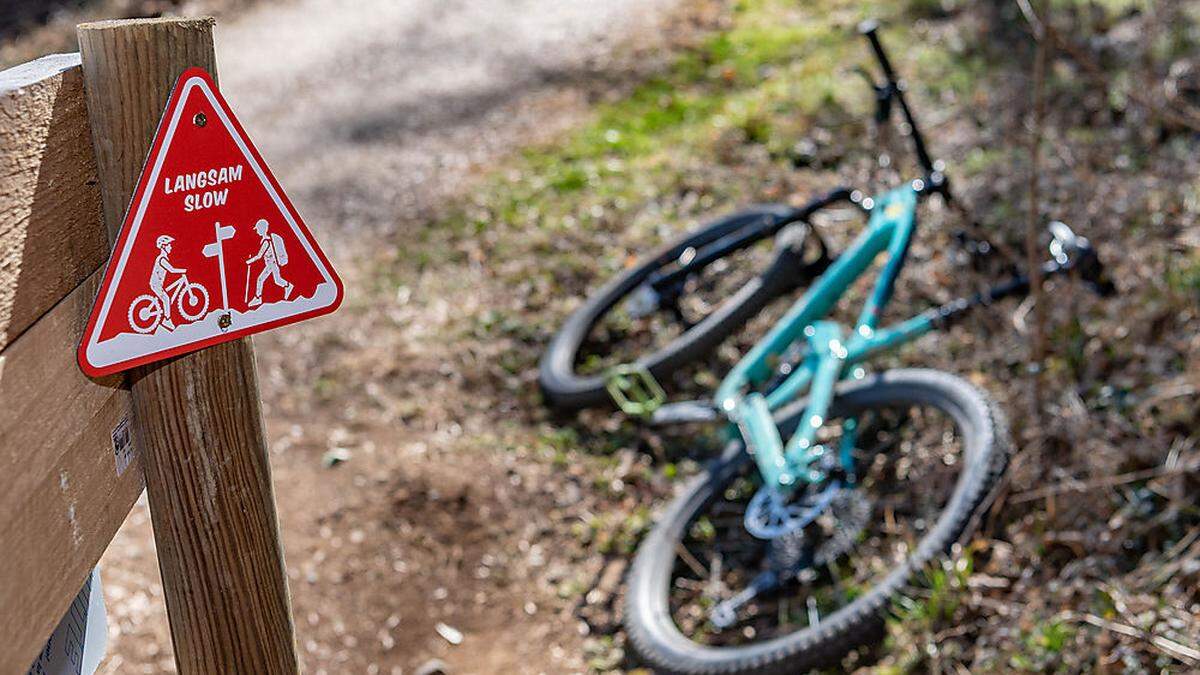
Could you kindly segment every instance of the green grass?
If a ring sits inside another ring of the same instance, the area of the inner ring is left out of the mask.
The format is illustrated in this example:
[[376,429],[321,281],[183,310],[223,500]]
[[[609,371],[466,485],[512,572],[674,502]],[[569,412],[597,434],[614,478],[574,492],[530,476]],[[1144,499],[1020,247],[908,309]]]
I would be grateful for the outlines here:
[[1168,275],[1168,285],[1173,291],[1183,294],[1200,294],[1200,253],[1194,252],[1190,255],[1181,256],[1177,263],[1173,266]]
[[[891,663],[880,664],[876,672],[893,674],[922,672],[928,668],[926,646],[935,644],[934,636],[947,627],[953,625],[967,595],[967,581],[975,569],[972,555],[968,552],[955,559],[946,559],[929,565],[919,576],[919,583],[908,594],[899,596],[893,605],[891,614],[887,621],[888,631],[887,644],[894,657]],[[949,643],[938,647],[950,647]]]
[[[903,4],[830,0],[810,5],[783,0],[740,0],[733,9],[733,26],[685,52],[664,72],[640,84],[621,100],[600,105],[589,124],[555,143],[526,150],[515,163],[477,193],[479,200],[443,224],[456,231],[485,232],[499,223],[543,235],[615,228],[644,235],[663,220],[689,216],[675,212],[670,203],[643,216],[644,206],[663,195],[689,191],[689,176],[722,163],[722,147],[765,146],[783,171],[791,171],[792,148],[816,127],[862,127],[873,111],[872,95],[865,83],[851,72],[855,65],[872,66],[868,52],[852,28],[863,17],[878,16],[888,24],[883,35],[901,69],[937,97],[951,91],[964,96],[972,88],[984,66],[979,58],[953,53],[915,38]],[[555,259],[549,239],[532,235],[515,245]],[[706,186],[715,205],[757,197],[726,192],[719,186]],[[588,261],[589,271],[603,273],[619,267],[624,261],[614,257]],[[512,242],[500,242],[500,254],[520,254]],[[571,264],[560,256],[556,263]]]

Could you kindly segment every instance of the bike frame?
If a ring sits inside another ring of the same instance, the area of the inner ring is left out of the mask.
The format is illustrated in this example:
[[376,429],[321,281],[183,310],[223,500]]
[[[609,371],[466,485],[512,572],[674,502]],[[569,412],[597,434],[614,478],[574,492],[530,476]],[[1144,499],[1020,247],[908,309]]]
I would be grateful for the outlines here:
[[[869,215],[866,227],[842,254],[835,258],[777,324],[732,369],[716,390],[713,403],[736,426],[767,487],[787,495],[802,485],[824,481],[836,470],[838,479],[853,484],[856,477],[852,454],[856,440],[857,420],[844,419],[836,458],[817,439],[832,404],[837,383],[847,377],[863,377],[866,371],[854,367],[885,350],[898,347],[947,324],[966,310],[1029,291],[1029,277],[1020,274],[973,296],[960,298],[884,328],[878,326],[880,314],[889,303],[917,227],[917,204],[930,194],[940,194],[949,204],[954,202],[941,163],[930,158],[914,117],[877,34],[877,25],[868,22],[859,28],[868,39],[887,83],[875,86],[883,122],[893,101],[899,105],[908,135],[925,176],[874,197],[864,198],[861,191],[839,188],[777,221],[765,221],[741,232],[735,230],[716,232],[676,268],[649,281],[660,292],[679,285],[698,269],[795,221],[806,221],[817,212],[843,200],[855,204]],[[1054,258],[1041,266],[1044,278],[1076,269],[1104,295],[1111,291],[1111,283],[1102,280],[1098,260],[1084,239],[1077,239],[1064,224],[1057,223],[1066,233]],[[852,330],[826,318],[840,299],[883,252],[887,257]],[[613,394],[622,410],[652,414],[665,396],[648,371],[632,365],[616,375],[656,393],[646,401],[625,401]],[[808,402],[795,432],[785,444],[771,413],[807,393]],[[782,357],[794,344],[808,347],[805,356],[779,384],[765,393],[754,390],[774,374]],[[1079,242],[1074,259],[1063,251]]]
[[[995,291],[926,312],[884,329],[878,328],[879,315],[889,302],[917,227],[916,207],[921,196],[938,192],[949,202],[953,199],[940,162],[931,159],[915,118],[904,96],[905,87],[897,76],[878,36],[878,23],[865,21],[858,30],[866,37],[885,79],[882,85],[871,82],[877,97],[877,122],[886,123],[893,102],[897,102],[919,165],[927,176],[867,200],[855,190],[850,199],[871,214],[864,232],[839,256],[771,331],[731,370],[716,392],[715,404],[736,425],[767,486],[788,494],[798,486],[826,479],[826,471],[819,467],[828,450],[816,441],[833,400],[834,385],[849,373],[863,374],[852,367],[882,351],[909,342],[939,326],[949,316],[996,295]],[[825,318],[845,293],[884,250],[888,257],[852,331]],[[802,337],[809,349],[806,356],[781,384],[765,395],[756,391],[743,395],[751,384],[762,384],[774,371],[773,362]],[[771,413],[806,392],[810,401],[793,436],[785,445]],[[856,438],[856,420],[845,420],[837,460],[846,479],[853,482],[855,474],[851,452]],[[1005,295],[1020,286],[1019,282],[1001,290]]]
[[[925,184],[919,180],[871,199],[870,217],[865,229],[758,344],[731,370],[716,392],[715,403],[737,425],[766,483],[786,492],[805,482],[824,480],[826,473],[815,467],[828,450],[815,441],[833,399],[833,387],[857,364],[879,352],[915,339],[935,328],[935,317],[927,312],[892,326],[878,329],[879,316],[890,300],[917,225],[916,208]],[[888,256],[852,331],[825,318],[849,288],[885,250]],[[807,355],[789,375],[769,393],[741,393],[752,384],[761,384],[775,371],[773,364],[788,348],[802,339],[808,348]],[[793,436],[785,445],[771,413],[777,409],[807,392],[810,401]],[[844,424],[839,460],[847,476],[855,475],[850,455],[854,440],[854,422]]]
[[[822,461],[831,450],[816,442],[833,401],[835,384],[846,377],[864,377],[866,371],[854,367],[886,350],[892,349],[946,326],[971,309],[1028,292],[1030,283],[1027,275],[1017,275],[972,296],[959,298],[888,326],[878,327],[879,315],[889,303],[917,226],[917,207],[921,198],[937,189],[921,179],[859,203],[871,214],[866,227],[773,328],[734,366],[715,392],[714,404],[737,427],[767,486],[786,494],[807,483],[828,479],[828,463]],[[1114,293],[1092,248],[1061,223],[1051,223],[1053,258],[1040,266],[1043,279],[1074,271],[1101,295]],[[886,251],[884,264],[852,330],[825,318],[850,287]],[[843,480],[853,485],[856,477],[852,454],[856,440],[857,421],[851,417],[843,421],[836,465]],[[765,394],[751,389],[772,377],[784,352],[802,340],[808,352],[783,381]],[[809,401],[791,438],[785,445],[772,413],[806,393]]]

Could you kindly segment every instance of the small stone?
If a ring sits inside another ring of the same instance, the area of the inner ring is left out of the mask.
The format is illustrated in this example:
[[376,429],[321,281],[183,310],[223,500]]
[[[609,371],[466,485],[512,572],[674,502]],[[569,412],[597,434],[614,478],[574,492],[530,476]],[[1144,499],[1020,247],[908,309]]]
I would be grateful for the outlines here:
[[439,621],[435,627],[436,632],[448,642],[453,645],[458,645],[463,642],[464,636],[462,632],[455,628]]
[[414,671],[414,675],[451,675],[451,669],[445,662],[439,659],[431,659],[420,666]]
[[322,457],[322,464],[324,468],[331,468],[349,460],[352,455],[351,451],[344,447],[332,447]]

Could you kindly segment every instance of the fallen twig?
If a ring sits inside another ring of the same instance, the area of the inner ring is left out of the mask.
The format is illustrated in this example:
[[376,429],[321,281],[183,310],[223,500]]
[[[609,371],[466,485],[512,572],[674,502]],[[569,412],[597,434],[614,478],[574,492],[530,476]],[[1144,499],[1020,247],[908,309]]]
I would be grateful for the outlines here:
[[1011,497],[1012,504],[1023,503],[1055,495],[1072,492],[1082,492],[1094,489],[1113,486],[1150,479],[1193,472],[1200,470],[1200,462],[1192,462],[1187,464],[1171,467],[1158,467],[1119,474],[1102,478],[1086,481],[1071,479],[1055,484],[1040,488],[1019,493]]
[[1057,615],[1060,620],[1083,622],[1122,635],[1140,640],[1157,648],[1160,652],[1189,665],[1200,665],[1200,650],[1191,647],[1162,636],[1148,633],[1136,627],[1110,621],[1090,613],[1081,613],[1068,610]]
[[1033,328],[1030,338],[1028,367],[1030,372],[1030,395],[1032,427],[1037,434],[1041,434],[1043,366],[1045,359],[1045,316],[1039,242],[1040,226],[1040,202],[1039,188],[1041,153],[1045,115],[1045,73],[1052,41],[1046,39],[1046,22],[1038,20],[1036,11],[1026,0],[1021,8],[1033,17],[1036,48],[1032,77],[1032,116],[1029,142],[1028,213],[1025,236],[1026,267],[1029,277],[1029,299],[1033,309]]

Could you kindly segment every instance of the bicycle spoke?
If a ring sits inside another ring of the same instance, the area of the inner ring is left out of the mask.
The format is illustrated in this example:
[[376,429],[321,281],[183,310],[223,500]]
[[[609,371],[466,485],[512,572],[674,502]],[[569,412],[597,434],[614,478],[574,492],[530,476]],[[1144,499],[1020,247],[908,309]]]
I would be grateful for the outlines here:
[[[782,539],[763,541],[749,535],[741,522],[758,484],[752,462],[748,462],[706,508],[679,550],[678,575],[698,580],[695,584],[673,584],[670,605],[677,624],[692,640],[711,645],[732,645],[767,639],[819,624],[903,562],[932,524],[949,496],[957,463],[945,460],[959,448],[952,420],[937,410],[890,410],[858,412],[857,446],[853,452],[862,476],[857,488],[840,488],[825,510],[787,544]],[[838,443],[843,420],[832,418],[824,426],[830,443]]]
[[[639,358],[657,351],[695,328],[769,265],[776,254],[771,236],[745,248],[729,251],[722,257],[699,264],[692,261],[705,251],[687,250],[679,258],[666,261],[597,321],[581,347],[576,361],[579,374],[587,375],[599,374],[618,365],[637,362]],[[755,336],[763,331],[770,321],[752,329]],[[751,339],[739,340],[739,346],[749,346]]]

